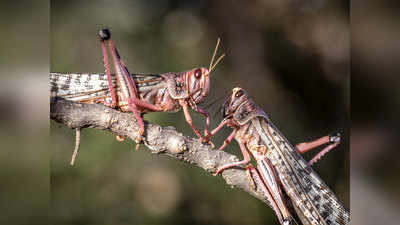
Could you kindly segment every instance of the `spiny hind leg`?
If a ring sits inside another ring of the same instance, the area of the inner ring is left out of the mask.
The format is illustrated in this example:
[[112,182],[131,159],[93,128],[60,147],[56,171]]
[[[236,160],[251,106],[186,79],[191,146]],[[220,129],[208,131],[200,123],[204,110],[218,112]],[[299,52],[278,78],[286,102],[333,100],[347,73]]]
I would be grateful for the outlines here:
[[297,150],[300,154],[302,154],[325,144],[330,144],[324,148],[313,157],[308,163],[310,166],[320,159],[323,156],[331,150],[340,144],[341,138],[341,137],[340,133],[336,133],[334,134],[325,136],[313,141],[309,142],[305,142],[298,144],[295,146]]

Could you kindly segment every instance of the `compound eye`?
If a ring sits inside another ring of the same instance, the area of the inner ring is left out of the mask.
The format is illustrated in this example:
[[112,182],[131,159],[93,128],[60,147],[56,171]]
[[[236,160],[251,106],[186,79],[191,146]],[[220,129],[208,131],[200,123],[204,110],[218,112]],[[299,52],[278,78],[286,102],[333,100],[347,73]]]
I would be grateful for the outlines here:
[[243,91],[241,90],[240,90],[235,93],[235,97],[238,98],[242,96],[243,95]]
[[202,74],[201,69],[197,68],[199,69],[197,69],[194,71],[194,75],[196,79],[200,79],[200,78]]

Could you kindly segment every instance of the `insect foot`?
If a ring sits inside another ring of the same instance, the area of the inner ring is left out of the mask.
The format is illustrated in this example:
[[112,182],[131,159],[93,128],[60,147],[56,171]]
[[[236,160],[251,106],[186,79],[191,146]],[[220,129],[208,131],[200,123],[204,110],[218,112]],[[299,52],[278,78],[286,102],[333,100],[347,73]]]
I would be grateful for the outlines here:
[[211,136],[207,135],[203,137],[202,137],[199,139],[201,143],[206,144],[208,144],[212,147],[210,148],[215,148],[215,146],[213,142],[209,140],[209,137]]
[[136,145],[135,149],[138,150],[139,150],[139,148],[141,144],[143,141],[143,137],[144,129],[139,129],[139,133],[137,138],[135,139]]

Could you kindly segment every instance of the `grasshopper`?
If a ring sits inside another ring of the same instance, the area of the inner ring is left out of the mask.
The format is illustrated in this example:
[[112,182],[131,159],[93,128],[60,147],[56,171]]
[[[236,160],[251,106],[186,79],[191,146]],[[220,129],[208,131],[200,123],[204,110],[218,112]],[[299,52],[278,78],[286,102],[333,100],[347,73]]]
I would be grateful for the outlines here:
[[[189,111],[189,107],[206,117],[206,122],[204,135],[209,136],[210,117],[208,112],[201,108],[198,104],[203,102],[209,94],[210,88],[210,74],[225,55],[224,53],[213,63],[219,46],[220,41],[219,37],[210,63],[209,68],[201,67],[182,72],[172,72],[157,74],[131,74],[121,58],[108,29],[104,29],[99,31],[98,37],[101,44],[105,70],[106,74],[84,73],[74,74],[50,73],[50,85],[52,97],[61,97],[65,99],[77,102],[92,103],[101,103],[111,107],[116,108],[122,111],[131,111],[135,116],[140,126],[139,133],[139,138],[135,141],[140,144],[144,129],[143,114],[150,112],[177,112],[182,108],[186,120],[192,128],[195,133],[203,142],[206,141],[199,130],[193,123]],[[107,44],[113,63],[115,76],[111,72],[107,50]]]
[[[322,224],[349,224],[350,218],[349,213],[334,194],[311,167],[313,163],[338,144],[341,136],[334,135],[321,138],[313,142],[299,144],[295,149],[273,124],[264,111],[258,107],[242,88],[234,88],[232,92],[227,98],[222,109],[224,118],[218,127],[209,134],[212,136],[225,125],[232,127],[233,131],[224,142],[220,149],[222,149],[230,143],[234,137],[238,143],[245,159],[241,161],[221,166],[216,171],[214,176],[229,168],[242,165],[247,165],[246,170],[253,187],[254,183],[252,176],[255,176],[256,180],[261,181],[260,185],[279,221],[282,225],[303,223],[307,225]],[[300,154],[320,145],[329,143],[329,145],[318,154],[308,163],[302,158]],[[257,163],[257,169],[250,165],[252,155]],[[297,217],[293,216],[294,212]]]

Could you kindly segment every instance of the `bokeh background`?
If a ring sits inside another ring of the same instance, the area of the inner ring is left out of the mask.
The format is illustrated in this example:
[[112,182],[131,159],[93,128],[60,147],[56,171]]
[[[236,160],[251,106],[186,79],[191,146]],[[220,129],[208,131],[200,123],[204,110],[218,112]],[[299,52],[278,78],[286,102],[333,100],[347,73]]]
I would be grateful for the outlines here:
[[[349,145],[348,130],[350,113],[349,70],[350,41],[349,36],[349,5],[347,1],[313,1],[309,2],[295,1],[138,1],[51,1],[50,68],[51,72],[104,72],[100,46],[96,36],[98,30],[106,27],[110,29],[120,53],[132,73],[156,73],[182,71],[201,66],[208,66],[218,37],[222,39],[219,55],[225,52],[227,56],[211,76],[211,93],[204,105],[213,116],[212,128],[222,119],[217,112],[225,97],[236,85],[244,88],[267,113],[281,130],[294,143],[312,140],[333,132],[343,132],[343,144],[315,165],[315,169],[345,204],[349,206]],[[278,224],[272,210],[254,198],[239,190],[229,188],[220,177],[215,177],[198,168],[163,156],[151,155],[144,150],[136,151],[133,141],[119,143],[111,133],[87,129],[83,131],[81,146],[76,166],[72,168],[68,165],[74,144],[74,132],[52,121],[50,133],[54,148],[51,159],[51,195],[52,217],[57,224]],[[166,126],[174,126],[186,135],[195,136],[186,123],[182,112],[177,113],[155,113],[144,116],[147,120]],[[215,141],[219,146],[231,130],[227,129],[216,137]],[[235,144],[225,150],[241,155],[239,147]],[[195,124],[203,126],[204,118],[195,114]],[[309,159],[315,152],[304,156]]]
[[399,3],[395,1],[371,1],[353,1],[351,9],[351,31],[352,35],[351,48],[351,103],[352,107],[351,152],[351,207],[353,211],[353,224],[398,224],[400,220],[399,212],[400,208],[400,198],[398,172],[400,168],[399,159],[400,155],[396,146],[399,139],[399,120],[398,116],[400,111],[399,86],[399,59],[400,55],[399,34],[400,18],[398,13]]
[[[69,165],[74,143],[74,132],[61,125],[49,120],[48,72],[103,72],[101,51],[96,35],[99,29],[108,27],[130,71],[140,73],[158,73],[185,70],[200,66],[208,66],[217,38],[222,37],[220,52],[228,54],[212,75],[211,93],[204,105],[213,115],[213,128],[221,119],[217,112],[223,98],[236,86],[243,87],[268,114],[285,135],[294,143],[309,141],[335,131],[343,133],[343,143],[313,167],[346,205],[351,206],[354,224],[398,224],[399,195],[397,174],[399,153],[396,149],[399,105],[398,94],[398,17],[396,1],[351,1],[304,0],[204,1],[59,1],[23,1],[2,3],[0,16],[3,33],[0,56],[1,70],[0,90],[1,122],[0,133],[2,148],[0,160],[2,181],[0,194],[1,224],[8,224],[103,224],[277,224],[273,212],[259,201],[239,190],[228,187],[220,177],[215,177],[198,168],[163,156],[151,155],[143,148],[137,152],[131,140],[120,144],[111,133],[88,129],[82,131],[82,143],[76,164],[72,169]],[[194,136],[185,121],[182,112],[172,114],[153,113],[144,117],[149,121],[167,126],[172,125],[188,136]],[[229,132],[227,128],[215,138],[215,143],[220,145]],[[350,72],[351,78],[352,133],[350,146]],[[203,125],[203,118],[193,114],[196,125]],[[241,155],[234,144],[225,150]],[[351,145],[351,165],[348,159]],[[304,155],[308,160],[313,153]]]

